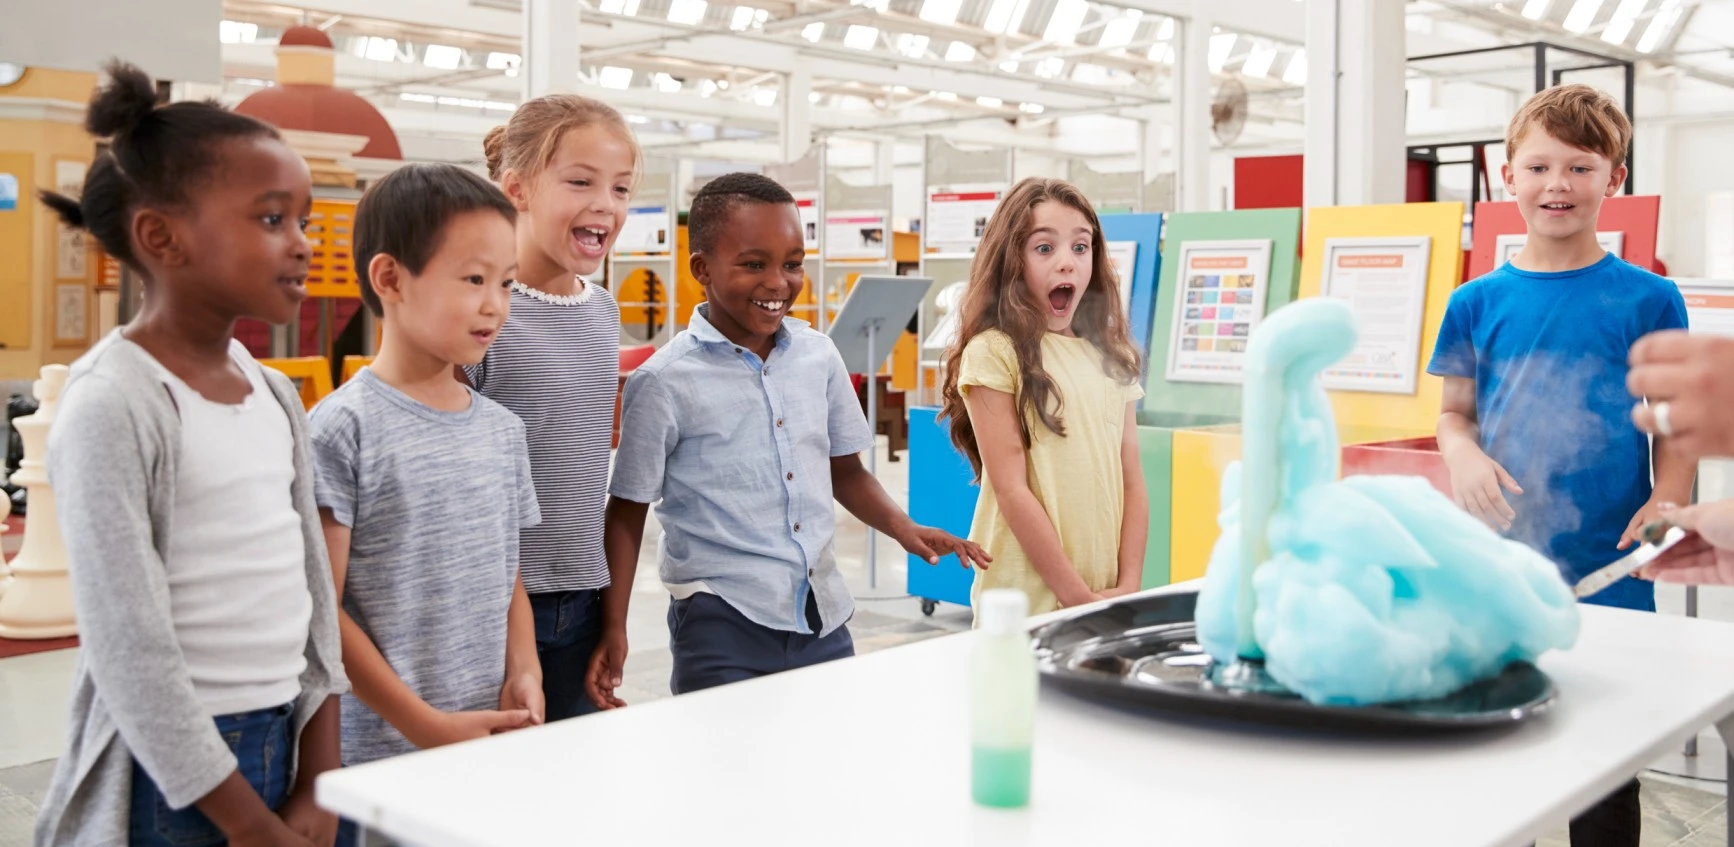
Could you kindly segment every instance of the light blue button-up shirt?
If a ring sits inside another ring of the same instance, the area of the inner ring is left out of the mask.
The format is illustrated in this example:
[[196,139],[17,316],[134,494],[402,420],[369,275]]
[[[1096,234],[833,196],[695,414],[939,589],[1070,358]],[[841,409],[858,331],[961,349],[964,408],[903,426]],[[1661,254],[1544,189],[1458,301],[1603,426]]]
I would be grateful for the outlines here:
[[662,530],[659,553],[660,577],[677,598],[705,590],[719,596],[752,621],[772,629],[810,634],[804,611],[809,591],[814,592],[825,636],[842,626],[853,613],[853,602],[833,555],[835,519],[830,460],[871,449],[872,437],[841,356],[830,339],[797,320],[785,318],[768,360],[729,341],[708,320],[708,303],[696,309],[688,327],[632,374],[624,390],[619,444],[609,493],[625,500],[654,504]]

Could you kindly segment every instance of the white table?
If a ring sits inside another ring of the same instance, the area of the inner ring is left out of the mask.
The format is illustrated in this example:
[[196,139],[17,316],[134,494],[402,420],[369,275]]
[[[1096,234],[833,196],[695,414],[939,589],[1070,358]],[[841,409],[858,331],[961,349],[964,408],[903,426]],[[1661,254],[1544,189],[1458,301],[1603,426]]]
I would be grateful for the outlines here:
[[1155,843],[1195,845],[1521,845],[1555,829],[1706,726],[1734,715],[1734,625],[1585,607],[1582,639],[1572,652],[1549,654],[1541,663],[1560,689],[1554,710],[1525,727],[1501,734],[1412,741],[1356,740],[1217,723],[1180,722],[1117,711],[1044,689],[1038,723],[1032,806],[1012,812],[977,809],[969,792],[968,636],[951,636],[787,674],[327,774],[317,784],[321,805],[420,847],[568,844],[955,844],[1016,845]]

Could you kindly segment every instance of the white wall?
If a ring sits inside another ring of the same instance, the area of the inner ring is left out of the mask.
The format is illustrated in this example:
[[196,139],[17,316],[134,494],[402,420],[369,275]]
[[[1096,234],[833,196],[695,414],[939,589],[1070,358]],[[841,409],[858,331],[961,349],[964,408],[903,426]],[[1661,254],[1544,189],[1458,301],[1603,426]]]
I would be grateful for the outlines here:
[[1636,188],[1640,193],[1660,193],[1662,197],[1661,229],[1657,251],[1675,277],[1694,277],[1706,274],[1706,248],[1705,205],[1707,194],[1734,190],[1734,158],[1729,155],[1730,138],[1734,138],[1734,119],[1699,123],[1680,123],[1645,129],[1640,115],[1636,154],[1638,169]]

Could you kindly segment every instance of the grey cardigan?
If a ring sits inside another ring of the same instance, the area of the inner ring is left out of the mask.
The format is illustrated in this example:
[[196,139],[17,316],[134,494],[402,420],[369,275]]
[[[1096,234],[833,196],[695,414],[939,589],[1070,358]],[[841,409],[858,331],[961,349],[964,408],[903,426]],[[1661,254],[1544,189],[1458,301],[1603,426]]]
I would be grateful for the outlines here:
[[[237,761],[197,699],[173,630],[164,560],[173,526],[177,461],[181,443],[179,415],[148,354],[115,331],[74,364],[49,440],[47,463],[67,552],[82,646],[71,696],[68,747],[59,761],[36,825],[36,845],[126,845],[133,763],[136,759],[157,783],[171,808],[184,808],[206,795],[236,769]],[[324,700],[349,688],[342,669],[335,595],[318,513],[302,403],[288,379],[267,368],[267,382],[291,422],[296,473],[291,494],[302,519],[312,616],[300,694],[295,703],[295,739]]]

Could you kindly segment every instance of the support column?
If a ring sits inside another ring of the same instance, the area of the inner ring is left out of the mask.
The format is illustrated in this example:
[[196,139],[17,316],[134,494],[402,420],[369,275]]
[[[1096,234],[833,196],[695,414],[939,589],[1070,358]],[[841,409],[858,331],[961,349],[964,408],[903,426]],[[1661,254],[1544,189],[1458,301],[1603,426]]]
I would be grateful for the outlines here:
[[1211,73],[1208,63],[1209,45],[1214,25],[1203,3],[1194,6],[1198,11],[1195,16],[1180,23],[1182,43],[1175,65],[1177,77],[1175,104],[1177,132],[1176,200],[1179,212],[1210,211],[1211,99]]
[[1308,0],[1306,50],[1308,73],[1305,108],[1306,126],[1304,200],[1309,207],[1401,203],[1406,200],[1405,49],[1404,0]]
[[885,137],[875,141],[873,176],[873,184],[882,186],[894,185],[895,169],[896,139],[892,137]]
[[524,100],[552,93],[572,93],[577,90],[580,54],[579,41],[579,0],[523,0],[522,25],[522,58],[519,73]]
[[810,96],[811,88],[811,72],[803,68],[784,76],[780,100],[779,125],[783,162],[795,162],[801,160],[808,152],[812,144],[811,111]]

